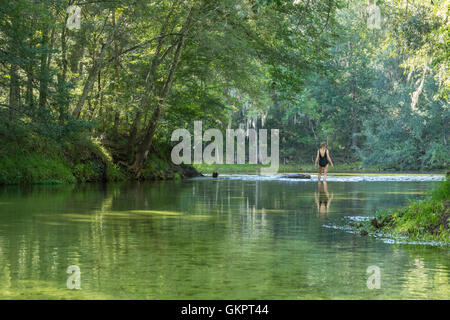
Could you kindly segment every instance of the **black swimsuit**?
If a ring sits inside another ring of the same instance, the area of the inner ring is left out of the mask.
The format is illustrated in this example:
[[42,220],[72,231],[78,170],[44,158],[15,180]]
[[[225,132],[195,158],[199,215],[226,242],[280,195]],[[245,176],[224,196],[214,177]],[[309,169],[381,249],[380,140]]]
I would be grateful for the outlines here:
[[322,167],[326,167],[328,164],[327,153],[327,149],[325,152],[323,157],[321,156],[320,151],[319,149],[319,165]]
[[326,209],[328,202],[328,197],[326,193],[324,192],[319,192],[319,205],[320,207],[323,203]]

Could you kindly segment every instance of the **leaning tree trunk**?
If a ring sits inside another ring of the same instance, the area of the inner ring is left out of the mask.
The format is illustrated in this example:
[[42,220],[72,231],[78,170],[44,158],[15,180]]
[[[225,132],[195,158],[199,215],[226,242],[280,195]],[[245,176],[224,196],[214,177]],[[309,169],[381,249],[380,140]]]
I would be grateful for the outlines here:
[[[143,163],[144,157],[142,153],[142,160],[141,155],[135,154],[135,146],[138,129],[138,124],[143,111],[150,105],[149,98],[150,93],[153,87],[153,79],[155,78],[156,70],[159,65],[163,59],[159,57],[161,51],[165,40],[164,34],[166,33],[169,24],[169,20],[174,11],[176,6],[174,5],[168,14],[161,28],[160,34],[154,55],[153,56],[151,65],[146,77],[145,92],[140,104],[140,108],[137,110],[130,133],[129,140],[129,148],[130,154],[134,156],[131,160],[134,163]],[[134,167],[131,164],[130,168]]]
[[150,150],[155,132],[159,123],[166,102],[167,96],[173,82],[174,74],[176,70],[184,47],[185,39],[189,31],[192,21],[193,7],[191,7],[180,37],[177,46],[172,62],[168,76],[160,93],[157,98],[152,116],[146,129],[144,138],[135,155],[134,161],[130,169],[134,171],[138,179],[140,177],[144,162]]
[[107,50],[115,38],[118,28],[121,24],[125,17],[125,13],[123,13],[113,28],[113,30],[110,35],[106,42],[103,46],[98,56],[95,60],[91,69],[89,72],[88,78],[85,83],[82,94],[78,101],[76,106],[73,112],[73,117],[78,120],[80,114],[89,93],[92,89],[95,79],[103,65],[103,59]]

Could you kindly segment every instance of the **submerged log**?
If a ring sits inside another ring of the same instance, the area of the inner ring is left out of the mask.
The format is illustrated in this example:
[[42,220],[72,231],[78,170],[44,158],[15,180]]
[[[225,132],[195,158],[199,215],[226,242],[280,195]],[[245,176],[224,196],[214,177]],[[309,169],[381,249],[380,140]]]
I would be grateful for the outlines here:
[[311,176],[307,174],[291,174],[287,175],[285,175],[283,176],[287,178],[300,179],[311,179]]

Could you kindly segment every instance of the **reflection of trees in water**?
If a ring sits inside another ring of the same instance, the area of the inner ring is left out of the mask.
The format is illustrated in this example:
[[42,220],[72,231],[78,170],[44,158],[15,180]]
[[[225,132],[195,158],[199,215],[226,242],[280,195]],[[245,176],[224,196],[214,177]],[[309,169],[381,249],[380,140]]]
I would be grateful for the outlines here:
[[[32,289],[20,288],[27,279],[37,279],[49,282],[49,286],[65,288],[67,265],[78,264],[82,271],[82,287],[85,292],[103,292],[118,297],[160,298],[180,297],[209,297],[204,294],[210,292],[212,297],[235,297],[236,292],[259,292],[260,296],[239,298],[278,297],[288,296],[294,298],[347,296],[352,294],[369,298],[373,293],[367,291],[365,270],[369,265],[378,264],[385,270],[392,270],[389,279],[404,278],[408,280],[402,284],[405,296],[414,296],[413,281],[440,286],[436,297],[444,292],[449,266],[443,267],[442,255],[428,248],[419,253],[379,243],[366,243],[357,238],[324,229],[315,214],[314,195],[315,184],[290,184],[274,181],[193,180],[172,183],[68,186],[57,188],[36,188],[30,191],[0,191],[0,203],[12,202],[13,206],[1,205],[0,244],[0,290],[19,288],[18,292]],[[345,213],[348,208],[371,207],[382,201],[394,202],[404,196],[393,192],[384,198],[379,186],[356,184],[333,184],[333,214]],[[412,260],[424,259],[426,277],[408,274]],[[398,191],[398,186],[383,186],[383,191]],[[259,285],[259,291],[252,291],[249,286]],[[391,293],[399,289],[389,288],[383,294]],[[142,210],[138,214],[129,210]]]
[[263,234],[275,236],[286,232],[286,226],[299,223],[296,214],[308,209],[311,205],[311,194],[299,197],[298,188],[289,189],[284,187],[282,182],[239,181],[225,180],[197,180],[192,183],[192,192],[196,196],[182,203],[183,211],[199,213],[217,212],[222,215],[228,215],[228,223],[225,227],[229,228],[241,235],[249,237]]
[[[0,274],[4,276],[0,282],[8,287],[14,286],[20,288],[25,284],[24,290],[31,288],[36,289],[30,279],[43,282],[57,282],[64,288],[66,279],[65,268],[71,264],[78,264],[82,255],[80,244],[90,242],[89,231],[84,223],[76,224],[64,219],[64,215],[68,215],[74,212],[74,207],[83,207],[79,211],[84,211],[84,207],[94,207],[101,203],[103,197],[91,187],[89,193],[84,186],[64,185],[62,186],[34,186],[22,189],[14,187],[1,189],[0,199],[6,199],[12,206],[4,206],[0,208],[2,213],[0,231],[0,265],[3,269]],[[50,286],[47,291],[42,287],[42,291],[51,294]],[[94,230],[90,235],[96,235]]]
[[418,298],[422,298],[447,299],[450,291],[449,263],[449,259],[443,259],[438,257],[448,255],[448,249],[444,248],[434,248],[430,250],[420,250],[408,249],[410,255],[408,261],[408,271],[404,272],[404,280],[401,287],[401,294],[404,296],[412,296]]

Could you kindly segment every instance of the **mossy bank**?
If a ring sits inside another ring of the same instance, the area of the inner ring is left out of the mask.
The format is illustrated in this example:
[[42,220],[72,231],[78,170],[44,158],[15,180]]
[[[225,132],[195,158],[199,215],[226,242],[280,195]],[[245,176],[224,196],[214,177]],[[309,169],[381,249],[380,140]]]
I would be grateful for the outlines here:
[[[11,184],[57,184],[64,183],[107,182],[130,180],[137,179],[129,170],[127,166],[114,158],[111,154],[98,140],[90,139],[85,139],[74,143],[52,146],[34,144],[33,149],[26,146],[19,148],[8,148],[0,151],[0,185]],[[199,175],[197,171],[191,167],[174,165],[167,154],[153,150],[146,162],[140,178],[142,180],[162,180],[179,179]]]
[[396,209],[380,211],[376,213],[375,217],[363,222],[352,222],[352,227],[356,228],[362,236],[382,234],[392,238],[406,238],[411,240],[428,241],[435,241],[448,244],[450,243],[449,221],[450,217],[450,188],[449,175],[447,174],[446,180],[441,182],[439,186],[431,192],[429,196],[423,200],[412,201],[406,206]]

